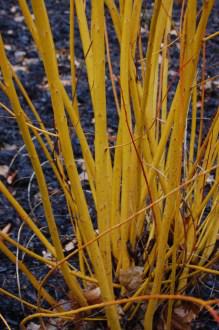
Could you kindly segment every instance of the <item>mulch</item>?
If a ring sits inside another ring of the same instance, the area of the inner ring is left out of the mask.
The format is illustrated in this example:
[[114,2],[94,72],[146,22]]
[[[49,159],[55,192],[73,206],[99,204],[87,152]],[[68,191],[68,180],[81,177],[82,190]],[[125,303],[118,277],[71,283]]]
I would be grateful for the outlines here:
[[[50,96],[47,90],[47,83],[45,79],[43,67],[37,53],[31,37],[24,22],[16,0],[8,0],[0,2],[0,28],[6,48],[7,54],[15,70],[25,87],[46,126],[50,131],[54,133],[54,124]],[[14,119],[0,107],[0,167],[5,166],[9,168],[9,174],[0,173],[0,177],[17,200],[34,219],[45,235],[49,235],[39,195],[35,177],[17,125]],[[60,74],[67,91],[71,96],[69,50],[69,42],[68,38],[69,30],[69,0],[45,0],[47,6],[57,50]],[[94,136],[93,114],[87,81],[78,28],[76,26],[76,52],[78,79],[77,92],[81,121],[89,143],[92,147]],[[45,171],[53,207],[61,237],[64,246],[71,242],[74,236],[64,197],[39,147],[36,142],[36,147],[39,153],[42,164]],[[26,226],[22,226],[22,221],[4,197],[0,194],[0,229],[4,228],[7,224],[11,224],[11,237],[18,240],[36,252],[42,254],[43,248],[37,239],[33,236]],[[21,296],[34,304],[36,294],[32,287],[26,279],[0,251],[0,287],[18,295],[20,286]],[[14,300],[1,295],[0,304],[0,312],[6,319],[12,329],[19,329],[19,323],[28,313],[28,309]],[[190,294],[207,299],[212,299],[218,297],[219,287],[219,280],[211,275],[201,279],[197,278]],[[209,124],[211,116],[217,111],[218,99],[219,79],[217,78],[206,86],[205,111],[205,124]],[[218,37],[209,41],[207,45],[207,60],[206,77],[211,77],[218,74],[219,55],[219,48]],[[106,82],[109,135],[114,136],[118,120],[110,81]],[[71,128],[72,140],[75,155],[88,201],[91,200],[88,185],[84,176],[83,162],[79,144],[75,136],[74,128]],[[56,273],[47,286],[48,291],[54,294],[57,300],[65,298],[66,287],[60,275]],[[19,252],[19,256],[39,280],[48,272],[47,267]],[[216,330],[218,328],[206,312],[202,311],[199,316],[193,323],[192,329]],[[113,28],[109,27],[109,35],[114,73],[119,75],[119,58],[118,45]],[[209,21],[207,33],[218,31],[219,21],[219,2],[216,1],[215,7]],[[170,53],[173,77],[176,73],[178,53],[176,46]],[[146,28],[149,20],[151,1],[148,1],[144,8],[142,20]],[[125,323],[124,329],[138,329],[141,325]],[[0,102],[10,107],[5,95],[0,91]],[[174,14],[177,24],[180,7],[175,6]],[[21,99],[24,108],[28,115],[33,118],[25,104]],[[106,326],[100,323],[94,327],[105,330]],[[91,215],[95,220],[95,212],[91,204],[90,209]],[[95,328],[86,323],[86,329]],[[174,83],[169,95],[174,92]],[[78,327],[71,325],[71,329]],[[4,329],[1,323],[0,329]],[[17,252],[13,247],[12,251]],[[54,329],[58,329],[57,325]],[[60,329],[64,329],[63,325]]]

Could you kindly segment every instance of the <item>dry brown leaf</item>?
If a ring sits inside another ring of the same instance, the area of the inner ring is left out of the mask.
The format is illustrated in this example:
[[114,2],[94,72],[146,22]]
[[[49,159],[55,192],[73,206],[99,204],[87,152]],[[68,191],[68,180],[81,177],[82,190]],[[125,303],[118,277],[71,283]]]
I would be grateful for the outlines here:
[[27,330],[40,330],[40,325],[37,324],[33,322],[30,322],[27,326]]
[[15,144],[9,145],[11,144],[4,144],[2,148],[0,149],[7,151],[13,151],[17,149],[17,146]]
[[81,172],[79,176],[81,181],[87,181],[88,180],[88,176],[86,171],[82,171],[84,172]]
[[116,306],[117,312],[120,318],[124,317],[125,313],[125,312],[122,307],[123,306],[118,305]]
[[73,250],[74,250],[75,246],[75,245],[73,241],[71,241],[67,243],[64,248],[64,251],[69,252]]
[[101,292],[100,288],[95,286],[91,284],[92,285],[88,286],[85,290],[84,288],[84,295],[87,300],[89,304],[94,304],[101,303],[102,301]]
[[[171,324],[171,330],[191,330],[192,328],[192,321],[196,319],[200,311],[200,307],[188,302],[181,302],[180,305],[175,306],[173,309]],[[158,323],[157,329],[160,330],[165,330],[166,328],[167,307],[166,307],[161,314],[161,318]]]
[[143,267],[135,266],[136,267],[132,267],[126,270],[122,270],[121,268],[119,275],[119,280],[120,284],[124,286],[128,291],[136,290],[141,284],[143,280]]
[[173,317],[177,318],[182,322],[187,324],[191,324],[192,321],[195,320],[198,315],[200,311],[200,307],[190,303],[181,303],[180,306],[175,307],[173,311]]
[[[42,256],[46,259],[51,261],[56,262],[56,260],[48,250],[43,250],[42,252]],[[47,266],[48,268],[52,268],[52,265],[51,267],[48,263]]]
[[9,234],[9,232],[11,228],[11,224],[9,222],[1,231],[6,234]]
[[[9,234],[11,228],[11,224],[10,223],[6,225],[1,231],[2,232],[6,234]],[[2,241],[5,239],[2,237],[0,237],[0,240]]]
[[17,174],[17,171],[14,171],[14,172],[8,175],[7,178],[7,182],[10,186],[12,184]]
[[72,309],[72,306],[71,301],[63,299],[62,299],[58,301],[58,305],[66,311],[68,311]]
[[0,165],[0,176],[4,176],[2,177],[7,178],[8,173],[9,171],[9,167],[6,165]]
[[108,134],[108,138],[109,142],[116,142],[117,138],[117,135],[112,135]]

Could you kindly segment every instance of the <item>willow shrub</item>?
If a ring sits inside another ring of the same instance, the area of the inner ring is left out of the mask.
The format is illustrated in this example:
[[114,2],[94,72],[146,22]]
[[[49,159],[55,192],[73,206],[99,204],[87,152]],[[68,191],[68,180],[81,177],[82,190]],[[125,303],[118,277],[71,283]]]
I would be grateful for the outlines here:
[[[52,255],[52,260],[39,255],[12,239],[8,234],[1,231],[0,250],[15,264],[16,258],[9,246],[15,246],[27,254],[50,267],[44,279],[39,281],[22,261],[18,261],[18,267],[27,277],[41,298],[34,305],[22,300],[32,311],[22,322],[21,327],[25,330],[25,324],[35,318],[54,317],[68,321],[84,317],[89,319],[89,311],[101,309],[101,315],[111,329],[120,329],[125,318],[133,319],[139,308],[145,312],[144,323],[145,329],[152,329],[155,313],[162,304],[166,303],[165,322],[170,330],[172,316],[180,301],[185,300],[205,307],[217,318],[212,306],[215,301],[205,301],[185,295],[196,275],[219,274],[211,268],[218,256],[215,249],[219,226],[219,210],[218,195],[219,171],[218,167],[219,147],[218,140],[219,118],[218,111],[207,129],[203,120],[204,96],[199,113],[197,96],[201,85],[197,78],[197,68],[200,63],[200,51],[214,35],[205,36],[206,26],[214,4],[214,0],[204,1],[200,9],[195,0],[184,1],[181,8],[180,25],[176,28],[172,16],[173,0],[155,1],[149,26],[149,35],[146,47],[141,28],[142,0],[119,1],[119,5],[113,0],[94,0],[90,2],[91,18],[87,13],[86,2],[82,0],[70,1],[70,30],[69,43],[72,91],[72,98],[68,95],[60,78],[54,44],[44,0],[32,0],[30,9],[25,0],[18,0],[26,24],[32,36],[44,67],[51,98],[56,134],[48,131],[7,57],[1,37],[0,44],[1,88],[10,101],[12,114],[16,119],[36,177],[50,235],[50,240],[44,235],[3,183],[0,181],[0,190],[16,210],[22,220]],[[63,192],[68,206],[69,214],[73,215],[73,228],[79,247],[72,253],[65,257],[43,169],[32,137],[37,140]],[[95,123],[95,137],[94,146],[88,144],[87,137],[80,120],[80,106],[77,99],[77,81],[79,74],[75,65],[75,40],[74,29],[76,16],[78,23]],[[96,211],[96,219],[92,219],[79,175],[69,129],[74,127],[85,165],[93,202],[92,206]],[[66,295],[75,302],[68,312],[44,287],[58,268],[68,288]],[[114,146],[110,145],[108,137],[106,78],[107,65],[114,93],[118,122]],[[107,26],[112,23],[119,45],[120,71],[116,81],[111,58],[115,46],[108,43]],[[173,60],[178,61],[178,74],[175,80],[174,92],[170,92],[170,69]],[[179,46],[179,59],[169,58],[169,51],[177,42]],[[25,112],[20,101],[21,94],[32,113],[34,121]],[[78,270],[73,267],[68,259],[73,257],[77,260]],[[21,300],[2,288],[0,293]],[[176,34],[174,41],[169,38],[173,28]],[[41,305],[44,300],[51,307],[47,309]],[[54,146],[58,139],[59,151]],[[88,295],[89,290],[97,304]],[[112,18],[106,20],[107,11]],[[192,125],[187,125],[190,116]],[[88,289],[93,282],[93,289]]]

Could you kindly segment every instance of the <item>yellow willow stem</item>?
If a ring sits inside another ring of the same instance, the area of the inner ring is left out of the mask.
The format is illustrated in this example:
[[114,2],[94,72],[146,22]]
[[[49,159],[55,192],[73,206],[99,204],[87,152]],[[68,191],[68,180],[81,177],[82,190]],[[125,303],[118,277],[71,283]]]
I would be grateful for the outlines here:
[[132,14],[132,28],[130,41],[131,47],[132,55],[133,59],[135,56],[136,47],[138,35],[138,33],[140,33],[139,29],[140,25],[140,19],[142,4],[142,0],[134,0]]
[[[66,120],[65,115],[62,96],[62,87],[61,89],[57,64],[51,32],[45,6],[43,0],[33,0],[32,5],[36,20],[36,24],[40,39],[41,46],[43,50],[42,54],[45,68],[50,88],[54,113],[56,126],[57,127],[60,139],[60,144],[68,175],[71,185],[72,193],[76,201],[79,216],[78,225],[84,239],[87,241],[91,240],[95,238],[95,234],[88,211],[88,206],[85,199],[75,162]],[[112,294],[107,279],[102,257],[97,243],[96,242],[90,246],[88,251],[96,274],[101,291],[102,297],[104,301],[111,300]],[[112,322],[116,323],[118,319],[114,308],[110,308],[105,312],[111,314]]]
[[198,217],[204,209],[206,206],[208,202],[212,197],[217,190],[218,190],[219,178],[216,178],[216,179],[212,187],[208,193],[199,206],[198,209],[194,210],[193,213],[194,218]]
[[[214,162],[213,155],[216,149],[215,147],[216,147],[218,139],[219,125],[219,121],[217,122],[216,122],[211,131],[211,133],[210,137],[206,146],[204,158],[202,162],[202,168],[205,169],[209,168],[211,167],[213,162]],[[201,193],[199,194],[200,200],[199,199],[199,204],[197,203],[198,208],[201,200],[203,199],[203,194],[205,182],[207,179],[208,178],[204,177],[203,178],[200,182],[200,187]]]
[[[130,175],[130,192],[131,212],[134,213],[137,211],[139,205],[139,201],[141,194],[142,187],[142,183],[144,180],[143,175],[145,175],[144,170],[143,158],[141,155],[142,132],[141,129],[141,99],[138,86],[139,82],[138,81],[136,69],[133,60],[132,55],[130,49],[130,63],[129,82],[131,99],[133,107],[134,116],[136,122],[134,130],[134,137],[130,136],[133,146],[133,151],[131,155],[131,171],[132,175]],[[132,225],[131,223],[130,234],[130,241],[134,249],[134,247],[136,236],[136,227],[134,220]],[[132,34],[133,43],[133,47],[135,47],[136,40],[134,38],[134,34]],[[132,17],[136,14],[136,10],[132,13]],[[137,12],[140,8],[136,8]],[[135,36],[137,39],[137,34]],[[138,32],[136,29],[136,33]]]
[[[167,190],[166,183],[159,170],[150,166],[148,171],[148,164],[152,164],[152,157],[150,153],[149,142],[146,134],[144,140],[138,141],[139,146],[139,150],[140,150],[140,146],[143,151],[143,161],[141,167],[141,171],[143,175],[141,177],[140,187],[138,199],[138,209],[141,208],[146,198],[149,197],[151,202],[156,201],[159,196],[156,181],[152,179],[152,173],[154,171],[153,176],[157,175],[164,193],[166,194]],[[153,224],[156,228],[156,235],[160,236],[159,234],[161,227],[161,213],[159,205],[155,204],[152,209],[153,213]],[[145,219],[143,213],[138,220],[138,227],[135,226],[136,233],[139,237],[141,235]],[[134,227],[134,221],[133,224]],[[140,126],[139,129],[140,131]],[[140,156],[140,151],[139,153]]]
[[[130,76],[129,80],[130,88],[131,100],[133,105],[133,109],[136,122],[132,144],[133,144],[133,151],[131,157],[131,171],[132,175],[130,178],[130,198],[131,212],[135,213],[139,207],[140,203],[140,198],[146,186],[147,190],[147,194],[149,191],[151,196],[152,201],[154,197],[151,194],[151,190],[147,185],[147,171],[144,167],[144,161],[150,164],[151,160],[150,147],[141,147],[147,143],[147,137],[146,133],[142,138],[143,131],[142,130],[141,105],[141,99],[142,97],[139,88],[136,69],[133,61],[133,57],[130,52]],[[130,241],[134,249],[136,239],[136,235],[140,237],[142,235],[142,231],[144,219],[144,216],[142,216],[142,221],[138,223],[137,227],[134,220],[131,225],[130,232]],[[158,220],[159,217],[158,206],[154,206],[153,213]],[[134,136],[138,136],[140,137],[135,144]],[[132,17],[136,14],[136,10],[132,12]],[[142,151],[143,149],[143,156],[141,156]],[[131,38],[134,38],[133,33]],[[140,5],[139,3],[134,5]],[[137,8],[138,13],[139,8]],[[138,20],[138,17],[135,19]]]
[[[95,119],[95,154],[96,176],[97,211],[98,227],[100,233],[109,227],[110,216],[109,193],[110,183],[111,185],[110,178],[108,171],[108,156],[109,150],[107,149],[108,145],[107,137],[106,106],[105,75],[105,58],[104,35],[104,5],[103,1],[94,1],[92,3],[92,29],[93,49],[94,81],[93,88],[95,105],[94,109]],[[112,282],[112,274],[111,251],[109,237],[106,237],[100,241],[100,249],[110,285]]]
[[[166,120],[167,116],[167,105],[168,85],[168,69],[169,65],[168,50],[168,46],[169,38],[168,38],[171,28],[171,21],[172,13],[170,9],[170,17],[167,18],[167,22],[164,35],[164,43],[162,51],[162,87],[161,100],[161,104],[159,105],[161,108],[161,120],[162,120],[160,125],[161,127],[161,136],[162,136],[164,124]],[[164,166],[164,158],[162,162]]]
[[[208,269],[208,268],[197,265],[189,264],[185,264],[184,266],[184,264],[181,266],[186,267],[187,267],[191,269],[196,269],[197,271],[197,273],[208,273],[214,275],[219,276],[219,271],[214,269]],[[216,260],[219,256],[218,254],[216,257]]]
[[[77,225],[75,230],[76,232],[76,236],[79,249],[78,257],[79,259],[79,266],[80,270],[84,277],[86,273],[85,267],[85,263],[84,258],[86,258],[86,257],[83,252],[80,248],[82,245],[82,239],[80,231],[78,227],[78,225]],[[83,282],[85,288],[85,282]]]
[[[195,146],[194,144],[195,142],[196,122],[197,106],[197,87],[194,87],[192,94],[192,123],[190,143],[189,160],[189,170],[191,167],[193,162]],[[193,40],[195,35],[196,19],[197,5],[196,1],[194,1],[192,10],[190,16],[191,25],[190,23],[189,25],[188,32],[191,39]],[[192,55],[192,50],[193,48],[191,44],[191,48],[189,51],[188,57],[191,57]]]
[[[120,72],[121,103],[121,112],[120,117],[122,136],[122,144],[127,143],[130,139],[129,129],[131,130],[131,114],[130,107],[129,84],[129,73],[130,53],[129,46],[131,34],[131,21],[132,5],[132,1],[126,1],[124,10],[123,21],[121,45]],[[121,216],[123,219],[127,218],[130,214],[130,183],[129,181],[132,174],[130,171],[131,169],[130,163],[131,157],[131,151],[132,149],[130,145],[123,147],[122,154],[122,185],[121,208]],[[129,226],[128,225],[121,227],[121,246],[122,268],[127,269],[130,263],[126,245],[129,237]]]
[[115,30],[118,39],[120,42],[121,36],[121,26],[120,15],[116,6],[114,0],[106,0],[104,1],[106,5],[107,6],[111,16],[113,22],[113,26]]
[[[162,55],[162,62],[160,66],[160,83],[159,87],[160,91],[160,99],[158,99],[156,114],[157,118],[160,122],[157,122],[157,132],[156,130],[158,144],[164,132],[164,124],[166,123],[167,115],[167,107],[168,85],[168,70],[169,64],[168,51],[169,43],[168,45],[169,39],[169,34],[171,29],[172,17],[172,5],[168,14],[163,40]],[[166,181],[158,174],[159,179],[160,183],[160,187],[158,189],[158,194],[162,194],[162,189],[166,195],[167,190],[166,185]],[[164,152],[160,160],[159,165],[159,169],[164,172],[165,165],[165,161],[166,149]],[[165,203],[161,203],[160,207],[163,209]]]
[[[109,153],[107,137],[106,106],[105,77],[105,58],[104,35],[104,0],[92,0],[92,31],[93,47],[94,83],[93,90],[94,94],[95,134],[95,154],[96,176],[97,211],[98,227],[100,233],[109,228],[110,224],[110,205],[109,203],[110,193],[109,189],[111,184],[111,176],[109,172]],[[110,236],[106,236],[98,242],[99,243],[107,278],[104,280],[108,282],[109,291],[108,294],[108,299],[113,299],[112,282],[112,268],[111,253]],[[106,309],[107,318],[109,326],[113,329],[120,329],[120,326],[118,316],[116,309],[111,307]]]
[[80,33],[82,44],[87,70],[88,77],[89,89],[91,93],[92,100],[93,102],[93,83],[94,79],[93,77],[94,73],[93,62],[93,55],[92,42],[91,40],[87,22],[83,0],[76,0],[75,3],[76,11],[78,22]]
[[[151,279],[147,278],[143,283],[136,291],[133,295],[132,298],[138,297],[138,296],[142,295],[142,293],[146,292],[147,288],[149,284],[149,280]],[[132,303],[131,302],[127,302],[124,307],[125,308],[123,308],[126,313],[130,308],[132,305]]]
[[203,38],[204,42],[205,41],[209,40],[219,35],[219,31],[218,31],[214,33],[211,33],[213,34],[206,36],[208,37]]
[[0,318],[5,326],[8,330],[12,330],[11,329],[8,324],[6,320],[0,312]]
[[[188,2],[186,10],[183,29],[185,31],[182,35],[181,41],[182,45],[181,58],[182,65],[188,61],[188,67],[192,67],[193,63],[189,60],[194,57],[194,43],[196,28],[196,21],[197,3],[195,0]],[[187,252],[186,258],[190,258],[191,255],[194,248],[196,237],[196,223],[193,224],[194,220],[191,216],[190,221],[190,224],[188,220],[188,226],[186,242],[186,254]],[[183,68],[180,80],[183,78],[186,86],[188,79],[190,79],[189,75],[186,71],[186,67]],[[178,290],[186,286],[187,281],[186,277],[188,269],[185,269],[183,273],[185,280],[179,283]],[[185,98],[182,91],[182,103]],[[182,125],[185,125],[185,131],[187,128],[182,119]],[[194,77],[195,75],[195,68],[191,68],[194,70]],[[185,140],[187,139],[185,135]],[[186,175],[186,168],[185,173]],[[186,155],[183,156],[186,157]]]
[[120,107],[117,93],[116,88],[115,81],[115,77],[113,73],[112,63],[111,60],[110,53],[109,42],[107,28],[106,21],[105,24],[105,39],[106,47],[107,59],[109,71],[110,79],[111,81],[114,98],[116,108],[118,116],[120,115]]
[[[217,198],[215,203],[212,207],[212,211],[209,215],[206,222],[206,229],[205,234],[203,238],[200,243],[201,246],[201,243],[203,247],[203,251],[202,256],[203,260],[208,260],[215,247],[215,242],[216,244],[219,228],[218,219],[219,213],[219,209],[218,202],[219,198]],[[205,244],[202,243],[203,240]]]
[[56,178],[64,192],[66,200],[67,201],[72,212],[76,219],[78,217],[78,213],[76,205],[74,200],[69,190],[69,187],[67,183],[67,180],[61,161],[57,155],[56,152],[53,152],[53,158],[51,155],[41,137],[38,133],[37,129],[33,127],[32,126],[32,130],[36,138],[46,157],[49,162],[52,169],[54,173]]
[[[112,197],[111,214],[110,227],[111,227],[121,222],[120,205],[121,183],[122,160],[122,150],[121,148],[117,148],[115,152],[114,159],[113,173],[112,180]],[[120,237],[121,235],[120,230],[116,230],[115,232],[111,234],[112,248],[114,256],[118,259],[119,259],[121,253],[120,244]],[[116,146],[120,145],[122,140],[121,135],[121,129],[117,135],[117,139]]]
[[202,70],[201,77],[201,101],[200,116],[199,122],[198,141],[198,149],[199,151],[203,138],[204,118],[205,97],[205,89],[206,82],[205,78],[206,72],[206,43],[203,39],[202,50],[202,61],[201,72]]
[[[178,216],[177,216],[174,222],[174,240],[172,248],[172,260],[171,271],[170,280],[171,280],[169,292],[172,295],[174,295],[176,287],[176,274],[178,259],[177,261],[177,256],[178,248],[180,241],[179,236],[180,238],[180,220]],[[166,324],[167,330],[171,330],[171,324],[173,308],[173,301],[170,300],[168,303],[167,320],[167,326]]]
[[[212,315],[217,323],[219,318],[217,312],[210,306],[217,303],[218,303],[218,299],[211,300],[207,301],[197,298],[189,296],[179,295],[169,295],[162,294],[158,295],[144,295],[137,297],[125,298],[114,301],[92,305],[86,307],[78,308],[79,309],[64,312],[54,313],[49,313],[49,317],[55,317],[61,318],[65,316],[71,316],[85,312],[94,310],[109,305],[120,305],[125,304],[128,302],[132,302],[149,301],[154,299],[165,300],[178,300],[190,302],[203,307]],[[26,330],[24,324],[35,318],[48,317],[48,313],[36,313],[36,314],[28,316],[24,319],[22,321],[20,325],[22,330]]]
[[[147,187],[149,197],[151,201],[156,200],[158,195],[157,194],[157,187],[154,181],[149,187],[147,173],[144,166],[144,163],[141,158],[140,154],[142,139],[138,140],[136,144],[132,136],[131,136],[133,144],[133,150],[131,164],[132,168],[131,170],[133,174],[130,178],[130,194],[131,204],[133,209],[132,212],[136,211],[139,204],[139,198],[141,195],[143,186]],[[137,95],[135,97],[134,92],[137,93],[135,79],[130,78],[131,81],[130,84],[132,86],[132,90],[131,95],[134,96],[133,100],[134,109],[140,107]],[[154,222],[156,225],[156,230],[158,231],[160,227],[160,220],[161,222],[160,211],[158,205],[153,207]],[[134,248],[134,244],[136,237],[137,231],[141,236],[141,231],[143,223],[139,227],[138,232],[133,220],[130,235],[130,239]],[[147,163],[151,163],[152,161],[150,153],[149,148],[143,148],[143,154]],[[141,125],[137,125],[136,121],[136,134],[137,136],[139,131],[140,133]],[[145,141],[147,141],[147,136],[145,136]]]
[[[144,168],[143,157],[141,157],[141,147],[142,141],[141,133],[142,135],[141,128],[141,112],[140,99],[136,74],[136,71],[134,65],[131,65],[130,71],[130,75],[129,79],[131,99],[133,107],[134,114],[136,122],[135,126],[133,139],[132,143],[134,147],[131,156],[131,171],[132,175],[130,178],[130,192],[131,212],[134,213],[138,210],[139,202],[140,197],[142,192],[142,187],[146,184],[144,181],[143,174]],[[137,230],[140,226],[137,227],[134,219],[130,227],[130,242],[133,249],[135,248],[136,238],[137,232],[141,232],[141,229]],[[135,140],[135,136],[140,137]],[[148,138],[145,136],[146,140]],[[132,16],[134,15],[132,12]]]
[[120,14],[122,18],[123,18],[123,17],[125,10],[125,0],[119,0],[119,4]]
[[72,105],[70,101],[66,91],[63,86],[62,84],[61,86],[60,86],[63,99],[64,105],[72,123],[81,146],[83,157],[85,161],[86,169],[90,186],[95,204],[96,206],[96,199],[95,180],[95,166],[93,157],[89,148],[87,140],[82,128],[81,123],[76,113],[77,112],[72,109]]
[[197,89],[196,85],[193,89],[192,94],[192,118],[191,133],[190,142],[189,159],[189,165],[188,163],[189,169],[189,173],[190,173],[193,166],[194,159],[195,145],[195,138],[197,114]]
[[210,128],[204,141],[203,142],[201,147],[200,150],[196,156],[196,160],[195,160],[193,165],[188,175],[188,178],[191,178],[197,170],[197,167],[199,167],[201,163],[203,156],[204,158],[205,151],[209,142],[210,138],[211,140],[212,130],[214,129],[215,125],[218,125],[219,121],[219,112],[218,110],[215,116],[212,121]]
[[[138,153],[138,155],[137,155],[135,151],[134,150],[131,156],[131,172],[133,173],[131,178],[130,179],[130,207],[131,211],[133,214],[137,211],[139,202],[139,198],[138,198],[141,194],[142,180],[143,182],[142,173],[142,164],[140,164],[138,156],[139,154],[139,150],[140,148],[139,144],[136,144],[136,149]],[[130,227],[130,238],[129,238],[132,248],[135,249],[135,245],[137,237],[136,238],[137,232],[137,227],[134,219]]]
[[173,0],[168,0],[162,5],[160,1],[155,1],[153,15],[150,30],[149,43],[147,48],[146,61],[146,69],[143,90],[142,108],[143,114],[143,119],[147,132],[148,138],[150,142],[150,146],[153,156],[155,153],[156,143],[155,138],[156,134],[155,133],[156,108],[156,103],[154,98],[155,92],[157,88],[156,78],[158,70],[157,69],[158,65],[159,53],[155,52],[158,49],[160,49],[161,42],[165,31],[168,16],[171,11]]
[[75,13],[74,0],[70,0],[70,12],[69,17],[70,27],[69,39],[70,39],[69,43],[70,53],[70,62],[71,72],[71,76],[72,82],[71,80],[72,88],[72,94],[73,110],[77,112],[77,116],[79,117],[78,106],[78,104],[76,96],[76,90],[77,86],[76,79],[75,60],[75,54],[74,50],[75,40],[74,36],[75,18]]
[[41,52],[41,47],[37,30],[30,11],[27,4],[26,0],[18,0],[19,6],[23,14],[25,22],[33,38],[36,45],[39,50],[40,54]]

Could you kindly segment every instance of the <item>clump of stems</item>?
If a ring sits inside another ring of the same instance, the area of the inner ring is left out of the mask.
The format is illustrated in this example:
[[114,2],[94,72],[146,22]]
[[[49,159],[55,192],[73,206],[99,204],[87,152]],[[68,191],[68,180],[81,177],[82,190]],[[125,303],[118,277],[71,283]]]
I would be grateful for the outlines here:
[[[219,154],[218,134],[219,130],[219,113],[215,115],[204,138],[204,118],[199,119],[197,93],[200,85],[196,78],[202,47],[206,47],[210,38],[205,38],[206,25],[214,4],[213,0],[204,1],[201,9],[195,0],[183,1],[179,28],[175,28],[172,15],[174,0],[163,1],[155,0],[149,28],[149,36],[145,47],[141,30],[143,0],[119,1],[119,7],[114,0],[94,0],[90,1],[91,17],[87,14],[85,0],[70,0],[70,26],[69,45],[72,85],[72,98],[67,94],[59,73],[55,47],[44,0],[31,0],[31,10],[25,0],[19,0],[19,5],[44,67],[51,99],[56,134],[50,134],[10,62],[5,51],[2,36],[0,40],[0,66],[2,78],[0,87],[10,101],[12,114],[16,120],[32,164],[37,181],[51,240],[45,237],[32,219],[9,191],[4,183],[0,181],[0,191],[9,201],[24,222],[53,256],[52,262],[14,240],[6,233],[0,231],[0,249],[14,264],[18,260],[8,247],[15,246],[40,262],[47,264],[50,268],[44,280],[39,281],[22,261],[18,261],[19,268],[27,277],[41,298],[34,306],[0,287],[0,293],[19,300],[37,312],[29,315],[20,325],[24,329],[27,322],[34,318],[55,317],[71,320],[76,315],[89,315],[90,311],[104,308],[106,321],[111,329],[122,329],[122,317],[117,306],[121,305],[124,313],[132,319],[140,307],[145,311],[144,329],[152,330],[155,313],[165,300],[167,304],[166,315],[167,328],[171,330],[171,320],[176,302],[186,300],[206,308],[218,320],[216,313],[211,306],[216,301],[205,301],[185,295],[195,276],[218,272],[210,268],[218,256],[214,250],[219,228],[219,170],[218,166]],[[37,140],[64,194],[69,211],[74,220],[73,229],[78,241],[78,248],[65,258],[44,172],[32,137]],[[80,107],[77,97],[78,72],[75,66],[75,39],[74,30],[76,16],[79,29],[95,123],[94,155],[88,142],[80,117]],[[44,286],[57,268],[61,273],[76,307],[67,313]],[[87,200],[80,179],[69,127],[73,126],[80,145],[97,219],[91,217]],[[112,84],[118,121],[115,142],[111,147],[108,137],[106,77],[107,67]],[[116,82],[111,57],[113,50],[108,37],[108,24],[112,24],[117,38],[120,55],[119,73]],[[177,76],[173,94],[169,93],[171,60],[168,49],[178,43],[180,51]],[[129,290],[121,279],[121,274],[131,274],[141,265],[141,280],[134,290]],[[100,304],[90,305],[84,290],[93,282],[101,290]],[[25,111],[19,97],[21,95],[35,118],[34,123]],[[73,255],[80,267],[75,272],[69,260]],[[44,309],[40,304],[44,299],[54,311]],[[176,39],[172,42],[170,36],[172,30],[176,31]],[[59,154],[54,147],[55,139],[59,146]],[[106,19],[106,11],[110,14],[112,20]],[[188,125],[188,116],[192,116],[191,125]],[[202,101],[202,118],[204,109],[204,95]],[[135,256],[140,250],[140,259]]]

